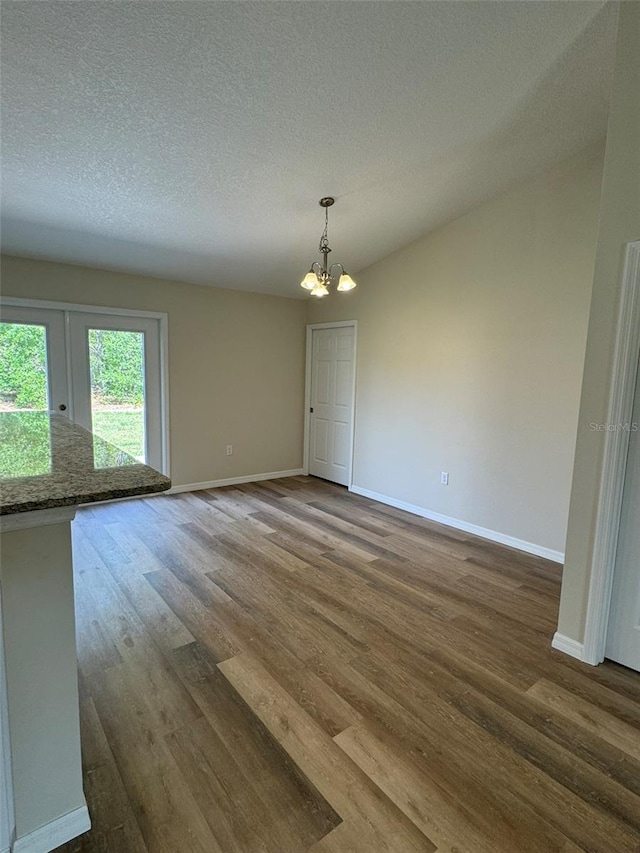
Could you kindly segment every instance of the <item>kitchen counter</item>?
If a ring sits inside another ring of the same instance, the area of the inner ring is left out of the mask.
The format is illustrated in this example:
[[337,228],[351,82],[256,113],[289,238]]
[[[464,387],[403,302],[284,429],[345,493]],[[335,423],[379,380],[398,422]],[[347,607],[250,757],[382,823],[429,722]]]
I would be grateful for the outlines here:
[[91,823],[83,789],[75,632],[72,521],[79,504],[165,491],[172,484],[166,477],[60,415],[34,412],[1,412],[0,417],[0,537],[2,559],[0,563],[0,851],[15,853],[46,853],[90,829]]
[[165,491],[171,484],[168,478],[60,415],[37,412],[1,412],[0,417],[0,515],[55,508]]

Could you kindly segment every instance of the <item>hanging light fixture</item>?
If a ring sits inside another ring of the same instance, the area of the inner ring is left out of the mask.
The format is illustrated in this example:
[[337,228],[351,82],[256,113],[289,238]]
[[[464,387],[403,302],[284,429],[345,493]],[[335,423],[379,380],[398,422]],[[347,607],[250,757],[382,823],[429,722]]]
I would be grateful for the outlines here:
[[[301,287],[310,291],[310,295],[321,298],[329,294],[329,286],[337,281],[337,291],[342,292],[350,291],[356,287],[356,283],[340,263],[334,263],[328,267],[328,255],[331,250],[328,243],[328,210],[335,202],[334,197],[325,197],[319,200],[319,205],[325,209],[325,226],[319,244],[319,252],[323,255],[322,262],[314,261],[301,282]],[[334,271],[339,269],[339,278]]]

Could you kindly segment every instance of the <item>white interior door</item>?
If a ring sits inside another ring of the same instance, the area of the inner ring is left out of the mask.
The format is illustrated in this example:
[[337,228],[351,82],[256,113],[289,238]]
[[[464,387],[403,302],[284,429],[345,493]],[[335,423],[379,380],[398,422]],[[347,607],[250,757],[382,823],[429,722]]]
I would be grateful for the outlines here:
[[313,475],[344,485],[350,485],[353,439],[355,355],[355,330],[353,326],[312,329],[310,414],[309,427],[309,473]]
[[640,370],[637,377],[632,423],[628,426],[632,431],[630,436],[618,541],[605,656],[640,672],[640,432],[635,425],[640,425]]

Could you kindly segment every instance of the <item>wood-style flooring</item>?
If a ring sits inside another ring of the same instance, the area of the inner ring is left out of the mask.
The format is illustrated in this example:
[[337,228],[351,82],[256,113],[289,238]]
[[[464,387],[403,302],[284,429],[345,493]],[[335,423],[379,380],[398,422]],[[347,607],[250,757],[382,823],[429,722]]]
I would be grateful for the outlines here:
[[640,850],[640,675],[610,662],[593,669],[550,649],[559,600],[560,567],[362,498],[318,479],[298,477],[173,496],[162,496],[81,509],[74,524],[78,639],[85,790],[93,822],[92,832],[58,849],[60,853],[427,853],[636,853]]

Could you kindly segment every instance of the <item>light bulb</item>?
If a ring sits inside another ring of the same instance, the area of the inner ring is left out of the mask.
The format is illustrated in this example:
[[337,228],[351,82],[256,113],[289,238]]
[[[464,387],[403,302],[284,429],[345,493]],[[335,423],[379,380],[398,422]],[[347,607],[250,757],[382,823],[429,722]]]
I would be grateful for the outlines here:
[[340,277],[339,282],[337,286],[337,290],[341,292],[345,292],[354,289],[357,285],[356,283],[346,271],[344,271]]
[[315,296],[321,298],[329,294],[329,290],[325,284],[319,281],[317,281],[314,287],[311,291],[311,296]]
[[301,287],[308,290],[312,290],[319,282],[316,274],[311,267],[301,282]]

